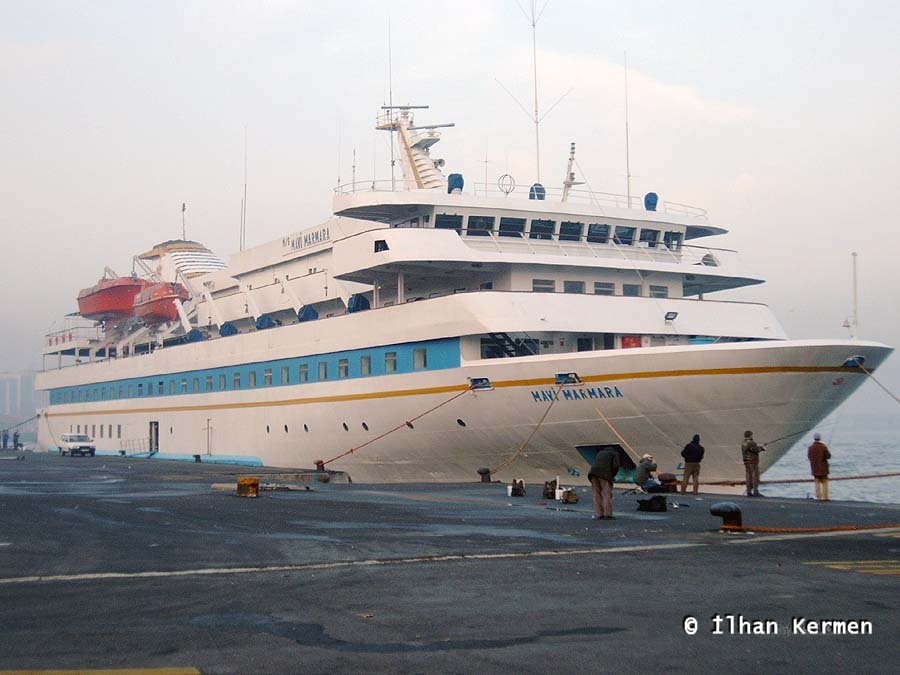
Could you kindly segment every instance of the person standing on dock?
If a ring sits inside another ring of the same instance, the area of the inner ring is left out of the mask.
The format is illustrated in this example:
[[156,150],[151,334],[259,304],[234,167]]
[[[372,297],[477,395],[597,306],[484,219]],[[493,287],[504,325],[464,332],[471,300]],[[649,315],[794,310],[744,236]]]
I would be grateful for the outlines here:
[[821,442],[821,436],[817,431],[814,435],[814,442],[808,449],[808,457],[811,467],[811,471],[815,481],[816,499],[823,501],[829,501],[829,460],[831,456],[830,452],[827,446]]
[[588,476],[592,486],[594,510],[593,519],[613,519],[612,508],[612,500],[613,482],[620,466],[619,454],[615,450],[607,449],[598,451]]
[[743,462],[745,466],[746,484],[746,492],[747,496],[762,496],[759,491],[759,483],[760,479],[759,468],[759,454],[764,448],[758,445],[753,438],[753,431],[747,430],[744,434],[744,439],[741,446]]
[[681,494],[686,493],[687,485],[691,476],[693,479],[693,493],[698,495],[699,487],[700,464],[704,456],[705,449],[700,443],[700,436],[695,434],[690,443],[685,446],[681,453],[685,461],[683,478],[681,486]]
[[8,430],[4,429],[2,432],[2,449],[7,449],[9,440],[9,435]]

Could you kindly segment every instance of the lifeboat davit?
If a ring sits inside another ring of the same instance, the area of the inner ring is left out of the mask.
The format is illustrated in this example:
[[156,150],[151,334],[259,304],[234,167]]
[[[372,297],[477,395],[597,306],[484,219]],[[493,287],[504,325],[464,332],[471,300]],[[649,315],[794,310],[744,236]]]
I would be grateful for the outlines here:
[[175,300],[186,302],[189,298],[189,294],[183,285],[176,283],[157,283],[144,287],[133,300],[133,314],[147,323],[163,323],[178,320],[178,312],[176,307]]
[[135,298],[148,283],[144,280],[132,277],[118,277],[114,278],[102,278],[95,286],[81,290],[78,295],[78,304],[80,316],[95,321],[115,321],[125,319],[133,316]]

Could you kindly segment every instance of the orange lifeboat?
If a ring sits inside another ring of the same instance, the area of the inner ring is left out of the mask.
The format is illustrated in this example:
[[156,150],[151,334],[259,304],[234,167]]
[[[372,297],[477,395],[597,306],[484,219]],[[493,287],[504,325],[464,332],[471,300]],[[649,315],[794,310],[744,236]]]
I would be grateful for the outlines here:
[[178,320],[178,313],[175,302],[177,300],[185,303],[189,298],[189,294],[183,285],[176,283],[156,283],[146,287],[134,298],[133,305],[134,315],[147,323],[163,323]]
[[135,297],[149,284],[145,280],[132,277],[117,277],[115,278],[102,278],[95,286],[81,290],[78,296],[79,313],[85,318],[96,321],[116,321],[132,317],[134,310]]

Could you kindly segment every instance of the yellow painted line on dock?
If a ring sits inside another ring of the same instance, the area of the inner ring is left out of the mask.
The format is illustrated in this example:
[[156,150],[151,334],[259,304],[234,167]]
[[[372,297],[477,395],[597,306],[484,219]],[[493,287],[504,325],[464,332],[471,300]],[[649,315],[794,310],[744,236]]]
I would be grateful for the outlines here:
[[61,670],[57,669],[47,670],[0,670],[0,675],[202,675],[201,671],[192,667],[172,667],[168,668],[139,668],[117,669],[91,669]]
[[[807,533],[797,533],[764,535],[756,536],[750,535],[745,538],[736,538],[728,540],[727,544],[747,544],[760,543],[774,541],[786,541],[800,539],[808,539],[871,535],[882,536],[895,533],[900,534],[900,528],[892,527],[881,529],[845,530],[823,532]],[[747,527],[748,532],[752,532],[752,528]]]
[[803,563],[806,565],[813,566],[819,566],[838,571],[847,571],[860,573],[886,576],[895,575],[900,575],[900,559],[888,559],[884,560],[839,561],[816,561]]
[[[116,409],[87,410],[68,412],[48,412],[47,417],[59,417],[143,413],[188,412],[265,407],[273,407],[342,402],[460,392],[468,389],[468,385],[460,384],[435,387],[371,392],[354,394],[273,400],[266,400],[199,405],[165,406]],[[698,369],[687,369],[589,375],[582,378],[583,383],[613,383],[628,380],[692,376],[745,375],[780,373],[850,373],[859,374],[859,369],[845,366],[760,366],[748,367]],[[498,381],[492,381],[493,388],[507,388],[545,386],[556,386],[555,378],[534,378],[529,379]],[[60,405],[80,405],[88,402],[80,402]],[[228,390],[229,393],[247,390]],[[90,384],[103,385],[104,381]],[[158,377],[149,374],[147,378]],[[223,392],[205,392],[214,394]]]
[[75,574],[0,578],[0,585],[20,585],[50,582],[70,582],[120,580],[256,574],[313,571],[360,567],[370,567],[509,559],[559,557],[659,551],[693,548],[709,545],[702,543],[674,543],[664,544],[561,550],[546,550],[497,553],[478,553],[379,559],[350,560],[321,563],[245,567],[205,568],[163,571],[125,572],[103,572]]

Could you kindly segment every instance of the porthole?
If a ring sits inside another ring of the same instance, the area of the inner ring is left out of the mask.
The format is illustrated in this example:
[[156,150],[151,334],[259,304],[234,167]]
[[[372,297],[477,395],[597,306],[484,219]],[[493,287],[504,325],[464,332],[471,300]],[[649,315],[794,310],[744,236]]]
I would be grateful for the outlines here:
[[267,434],[270,433],[270,427],[268,424],[266,427]]
[[366,431],[370,430],[369,429],[369,427],[366,422],[363,422],[362,424],[362,428]]
[[305,425],[304,423],[303,427],[305,432],[309,432],[309,429],[306,423]]
[[407,427],[411,429],[414,429],[414,425],[411,422],[407,421],[406,424]]
[[458,418],[457,421],[456,419],[458,425],[462,427],[466,427],[467,426],[464,420]]
[[289,432],[288,425],[285,424],[284,427],[284,432],[287,433]]
[[173,434],[173,427],[170,427],[170,434]]
[[348,423],[344,422],[343,421],[342,426],[345,431],[349,431]]

